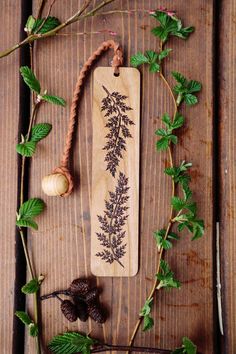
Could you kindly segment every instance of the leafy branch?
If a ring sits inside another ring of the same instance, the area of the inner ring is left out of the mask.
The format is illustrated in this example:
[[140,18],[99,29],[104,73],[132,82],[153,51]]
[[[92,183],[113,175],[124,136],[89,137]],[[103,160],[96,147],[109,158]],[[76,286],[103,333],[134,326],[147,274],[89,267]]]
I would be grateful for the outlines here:
[[104,0],[99,3],[90,10],[86,12],[87,9],[92,2],[91,0],[86,0],[82,6],[75,14],[68,18],[65,22],[61,23],[59,20],[54,17],[49,17],[46,19],[37,19],[32,16],[30,16],[26,24],[25,28],[28,35],[24,40],[16,44],[0,53],[0,59],[10,54],[16,50],[28,44],[30,44],[37,40],[40,40],[46,38],[51,37],[55,35],[63,29],[71,24],[76,22],[87,18],[92,17],[101,9],[115,0]]
[[[179,281],[175,279],[174,273],[167,262],[163,260],[164,252],[172,248],[172,243],[179,240],[179,236],[171,230],[174,224],[178,222],[178,231],[180,232],[186,228],[193,236],[191,240],[196,240],[204,234],[204,221],[197,218],[197,208],[196,204],[192,199],[192,192],[190,188],[190,184],[191,178],[187,171],[193,165],[184,161],[178,166],[174,166],[173,159],[173,148],[178,142],[176,131],[184,125],[185,120],[178,110],[181,103],[185,103],[189,105],[193,105],[197,103],[197,98],[193,93],[199,92],[201,88],[201,84],[197,81],[193,80],[187,80],[182,74],[175,72],[171,72],[178,84],[172,89],[163,72],[162,59],[167,57],[172,49],[165,50],[163,47],[171,35],[183,39],[187,39],[190,33],[194,31],[194,27],[183,27],[181,20],[176,17],[175,13],[162,10],[151,15],[159,22],[159,26],[155,27],[151,32],[160,39],[160,50],[158,54],[153,51],[146,51],[144,55],[140,52],[131,57],[131,64],[136,67],[143,64],[148,65],[151,72],[158,73],[160,78],[166,86],[173,102],[174,108],[174,113],[172,119],[167,112],[162,117],[164,128],[157,129],[156,134],[159,138],[156,144],[157,151],[167,151],[169,158],[169,166],[164,170],[165,174],[171,177],[172,187],[170,209],[170,214],[166,227],[158,231],[154,232],[154,236],[159,254],[155,280],[152,288],[139,315],[139,318],[136,324],[128,344],[132,346],[137,333],[142,322],[144,331],[149,330],[153,327],[154,321],[151,315],[155,292],[163,289],[180,288],[181,285]],[[173,353],[196,353],[196,346],[193,345],[188,348],[188,340],[183,340],[183,347],[178,349]],[[177,194],[177,184],[182,187],[183,198],[180,198]]]
[[[74,354],[79,353],[86,354],[103,352],[110,351],[115,351],[122,352],[120,351],[135,352],[141,352],[163,354],[171,353],[175,354],[179,353],[196,354],[196,346],[186,337],[183,338],[183,343],[182,347],[175,350],[174,351],[156,348],[141,347],[117,345],[114,345],[102,343],[88,335],[76,332],[67,332],[53,337],[48,346],[48,347],[53,353],[60,354]],[[181,349],[183,351],[177,351]]]
[[[45,90],[42,94],[40,83],[33,72],[28,66],[20,67],[20,72],[24,81],[31,91],[32,95],[32,109],[26,136],[21,135],[21,142],[16,147],[16,151],[22,156],[21,161],[20,195],[20,204],[19,209],[16,214],[16,223],[21,239],[27,266],[31,278],[28,283],[23,286],[21,290],[25,294],[33,294],[34,300],[34,319],[33,321],[25,311],[17,311],[16,316],[28,327],[30,336],[35,337],[36,341],[36,348],[37,354],[41,353],[39,336],[38,315],[38,293],[44,277],[40,275],[37,277],[31,258],[30,258],[25,238],[26,234],[25,230],[28,228],[38,229],[38,225],[34,219],[43,212],[45,205],[42,199],[34,198],[24,201],[24,181],[26,166],[26,160],[28,157],[32,157],[36,150],[37,144],[49,134],[52,128],[52,125],[48,123],[43,123],[35,124],[36,119],[39,107],[43,101],[65,106],[65,101],[60,97],[52,95],[48,95]],[[31,47],[31,56],[33,55]]]

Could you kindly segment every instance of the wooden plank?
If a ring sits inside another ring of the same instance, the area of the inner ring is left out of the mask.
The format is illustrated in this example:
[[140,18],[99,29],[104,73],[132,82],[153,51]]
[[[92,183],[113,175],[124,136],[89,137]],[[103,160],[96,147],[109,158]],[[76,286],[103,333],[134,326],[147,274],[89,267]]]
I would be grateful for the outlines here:
[[[118,78],[114,74],[114,69],[110,67],[99,67],[94,71],[93,92],[93,105],[92,124],[93,128],[92,181],[91,212],[91,272],[97,276],[135,276],[138,270],[139,194],[139,130],[140,94],[140,72],[134,68],[120,68]],[[105,207],[105,200],[110,206]],[[108,129],[108,123],[113,125]],[[108,140],[107,135],[112,133]]]
[[[0,206],[1,226],[0,249],[1,256],[0,259],[1,279],[0,284],[0,305],[1,309],[0,314],[0,323],[1,349],[2,353],[11,353],[13,346],[13,329],[14,307],[15,259],[15,240],[16,234],[15,223],[15,219],[17,204],[17,175],[18,171],[17,164],[17,156],[15,146],[18,140],[18,124],[20,112],[19,79],[19,73],[20,57],[19,51],[6,58],[0,59],[0,84],[1,88],[0,101],[1,108],[0,117],[0,155],[1,167],[0,171],[1,185],[1,199]],[[0,50],[4,50],[18,42],[20,38],[21,1],[14,2],[7,0],[2,3],[2,8],[0,14],[0,26],[2,35],[0,45]]]
[[[212,159],[212,38],[213,1],[201,0],[187,2],[182,0],[175,4],[175,9],[186,25],[196,25],[196,31],[188,41],[171,40],[169,44],[173,52],[165,67],[165,71],[178,70],[184,74],[203,83],[203,91],[199,97],[200,102],[196,107],[182,109],[187,123],[180,136],[180,144],[175,153],[176,164],[184,159],[192,161],[194,166],[192,173],[194,196],[199,205],[200,215],[205,219],[206,233],[202,241],[191,242],[186,239],[181,240],[168,254],[168,261],[183,284],[182,291],[160,292],[154,308],[155,328],[148,333],[139,332],[135,344],[173,348],[181,343],[181,336],[188,335],[199,347],[199,351],[208,354],[214,353],[213,332],[213,315],[212,212]],[[140,310],[152,285],[156,267],[157,255],[152,234],[156,230],[166,225],[169,212],[170,180],[162,173],[166,159],[165,154],[157,154],[155,150],[156,139],[154,132],[161,125],[159,117],[165,112],[173,111],[172,103],[168,93],[159,79],[145,68],[142,72],[141,178],[140,201],[140,269],[136,277],[130,278],[97,278],[97,283],[103,290],[101,298],[109,311],[109,318],[102,327],[93,322],[69,324],[62,316],[59,303],[55,300],[49,300],[42,305],[43,329],[45,343],[54,335],[69,329],[84,331],[107,342],[126,344],[130,337]],[[30,181],[31,195],[41,197],[47,202],[47,212],[39,218],[39,231],[30,237],[32,250],[38,271],[47,275],[41,291],[46,293],[59,288],[66,288],[73,278],[85,276],[90,276],[90,234],[92,138],[91,106],[92,100],[91,81],[87,80],[79,112],[79,126],[75,143],[73,165],[77,180],[76,189],[68,199],[45,197],[42,193],[40,184],[41,178],[57,166],[63,147],[63,142],[69,115],[69,105],[66,109],[45,105],[40,109],[39,121],[46,120],[53,123],[53,130],[51,135],[39,150],[32,163]],[[36,59],[37,73],[44,87],[64,97],[70,103],[74,86],[81,66],[103,39],[103,35],[96,34],[83,37],[59,37],[38,43]],[[145,1],[139,0],[132,2],[123,0],[114,2],[108,9],[132,9],[141,11],[128,14],[117,14],[90,19],[82,24],[75,24],[68,31],[85,32],[96,31],[106,28],[118,32],[117,38],[125,49],[126,64],[128,65],[130,56],[139,50],[158,49],[158,42],[150,33],[150,29],[155,26],[155,20],[149,17],[148,11],[159,6],[169,6],[169,1]],[[79,2],[70,2],[63,0],[55,3],[53,14],[64,19],[71,15],[79,6]],[[112,57],[112,53],[99,60],[99,66],[107,66]],[[33,353],[32,342],[27,342],[27,353]]]
[[235,37],[236,27],[235,19],[236,13],[236,4],[234,0],[223,1],[221,6],[219,34],[220,32],[220,44],[219,48],[220,56],[219,68],[220,78],[220,103],[219,112],[220,124],[218,130],[219,134],[220,150],[220,203],[221,207],[220,220],[221,263],[222,275],[223,309],[223,315],[224,337],[222,338],[223,344],[222,350],[224,353],[231,354],[235,353],[236,345],[236,324],[235,320],[236,306],[236,300],[235,296],[236,286],[235,272],[236,266],[236,249],[235,230],[236,224],[235,191],[236,162],[235,153],[236,145],[235,141],[236,127],[235,121],[236,105],[235,101],[236,87],[235,65],[236,55]]

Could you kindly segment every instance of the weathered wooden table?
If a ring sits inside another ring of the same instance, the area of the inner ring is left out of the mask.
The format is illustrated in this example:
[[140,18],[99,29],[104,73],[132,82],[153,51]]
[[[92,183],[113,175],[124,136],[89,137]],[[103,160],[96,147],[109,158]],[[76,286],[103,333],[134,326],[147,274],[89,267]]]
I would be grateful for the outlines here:
[[[91,78],[87,80],[79,112],[79,123],[74,150],[74,172],[79,176],[75,192],[67,199],[44,197],[40,186],[41,178],[57,165],[63,146],[63,137],[67,126],[72,92],[82,64],[102,40],[109,37],[107,33],[93,34],[99,30],[108,29],[118,32],[117,39],[125,49],[125,64],[129,65],[129,57],[138,50],[156,49],[158,44],[150,33],[154,23],[146,11],[163,5],[174,8],[186,25],[195,25],[196,31],[187,42],[176,40],[169,42],[175,53],[166,65],[166,71],[177,70],[203,83],[203,89],[199,97],[201,102],[192,109],[184,108],[183,112],[187,119],[186,127],[180,137],[181,144],[175,157],[176,161],[189,158],[193,163],[192,184],[195,198],[199,204],[200,216],[205,219],[206,229],[204,239],[194,242],[185,237],[166,256],[183,284],[181,291],[160,292],[154,311],[155,327],[148,333],[139,333],[135,344],[172,348],[180,344],[181,337],[187,335],[198,345],[199,351],[205,354],[221,353],[232,354],[236,352],[236,287],[235,194],[235,175],[236,171],[235,154],[235,93],[236,87],[235,64],[236,2],[232,0],[213,1],[209,0],[175,1],[134,1],[116,0],[108,9],[133,9],[135,12],[97,16],[67,28],[64,32],[89,32],[85,35],[59,36],[36,43],[35,60],[36,72],[45,87],[66,99],[68,103],[66,109],[44,104],[39,114],[39,119],[53,123],[53,133],[44,142],[30,165],[28,179],[28,191],[30,196],[42,197],[47,205],[47,210],[39,219],[39,231],[28,233],[28,243],[38,271],[46,275],[42,288],[44,293],[60,288],[65,288],[74,277],[90,276],[90,211],[91,189]],[[154,132],[161,122],[157,119],[162,113],[171,109],[170,99],[161,82],[144,67],[142,71],[142,90],[140,222],[140,264],[138,276],[130,278],[97,278],[97,284],[103,288],[102,301],[107,305],[110,315],[105,325],[100,326],[91,322],[70,324],[62,317],[57,300],[49,300],[42,305],[43,331],[45,343],[54,335],[67,329],[80,330],[112,343],[127,344],[140,309],[151,286],[157,260],[157,255],[152,236],[153,231],[162,226],[167,217],[170,186],[169,180],[162,173],[165,155],[156,153]],[[24,343],[24,329],[14,315],[14,311],[25,306],[19,287],[25,282],[26,269],[18,234],[15,229],[15,213],[19,196],[18,162],[15,147],[21,133],[27,123],[30,107],[29,94],[20,78],[19,67],[28,63],[27,50],[20,50],[0,60],[1,104],[0,138],[1,164],[1,196],[0,211],[1,215],[0,260],[1,277],[0,318],[1,354],[34,352],[34,343],[27,336]],[[1,5],[0,21],[1,35],[0,46],[2,50],[19,41],[24,35],[23,28],[31,9],[31,0],[4,0]],[[222,278],[224,337],[220,336],[217,311],[216,292],[216,221],[220,221],[220,235]],[[67,18],[80,7],[80,1],[57,0],[52,14],[63,20]],[[97,61],[97,65],[109,65],[110,53]],[[38,5],[38,1],[33,1],[33,9]]]

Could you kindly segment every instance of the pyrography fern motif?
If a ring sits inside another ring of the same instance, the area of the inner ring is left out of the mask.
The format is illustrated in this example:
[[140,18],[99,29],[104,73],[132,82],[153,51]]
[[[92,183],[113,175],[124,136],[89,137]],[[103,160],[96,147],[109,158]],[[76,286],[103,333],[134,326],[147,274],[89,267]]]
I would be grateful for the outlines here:
[[128,183],[128,179],[123,172],[119,172],[119,175],[116,187],[114,192],[109,191],[109,201],[105,200],[105,207],[104,216],[98,215],[98,219],[100,223],[100,227],[101,231],[96,233],[97,237],[100,242],[100,245],[104,247],[102,251],[97,253],[96,256],[99,257],[106,262],[111,264],[116,261],[120,264],[120,266],[124,267],[121,261],[125,254],[127,245],[124,241],[126,235],[126,231],[124,229],[128,215],[127,213],[128,209],[127,203],[129,199],[128,191],[129,189]]
[[123,153],[126,149],[126,139],[132,138],[129,128],[129,126],[134,125],[134,122],[128,117],[127,112],[133,109],[125,103],[128,97],[117,92],[110,93],[106,87],[102,86],[107,95],[106,97],[102,99],[102,105],[101,110],[105,111],[105,115],[108,119],[105,127],[109,129],[109,132],[106,136],[106,143],[103,149],[107,151],[105,157],[105,161],[107,165],[106,169],[110,172],[114,178],[120,161],[123,157]]

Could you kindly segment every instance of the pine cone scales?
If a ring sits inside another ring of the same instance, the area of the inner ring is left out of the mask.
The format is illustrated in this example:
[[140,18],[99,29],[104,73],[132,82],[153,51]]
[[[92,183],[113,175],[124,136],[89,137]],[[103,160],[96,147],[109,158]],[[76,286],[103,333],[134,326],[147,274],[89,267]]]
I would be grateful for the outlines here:
[[94,287],[96,288],[92,288],[94,289],[89,290],[85,296],[85,302],[88,303],[95,301],[98,298],[99,292],[98,288]]
[[87,279],[77,279],[73,280],[68,289],[69,292],[80,295],[86,295],[86,294],[89,290],[89,283]]
[[68,300],[63,300],[61,304],[61,310],[63,314],[70,322],[74,322],[76,321],[78,316],[77,315],[77,310],[75,306],[72,302]]
[[91,318],[96,322],[101,324],[105,322],[105,316],[104,316],[102,311],[100,307],[97,303],[93,302],[88,305],[88,313]]

